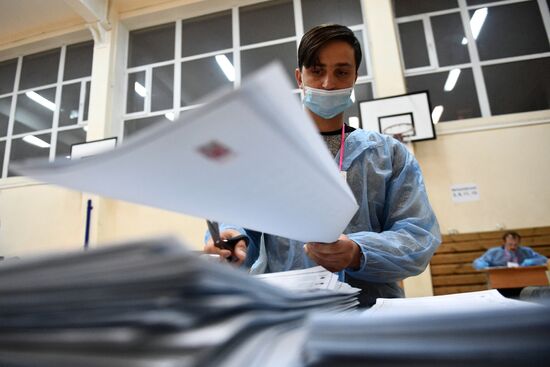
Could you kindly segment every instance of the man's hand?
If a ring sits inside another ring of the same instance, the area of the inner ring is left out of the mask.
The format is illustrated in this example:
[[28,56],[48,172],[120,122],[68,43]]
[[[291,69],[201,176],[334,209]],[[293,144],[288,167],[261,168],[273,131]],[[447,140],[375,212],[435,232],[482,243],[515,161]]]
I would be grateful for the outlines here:
[[345,235],[341,235],[337,241],[332,243],[307,243],[304,247],[306,254],[319,265],[320,265],[332,272],[338,272],[346,268],[358,269],[360,267],[361,251],[359,246]]
[[[235,245],[233,253],[229,250],[221,249],[214,246],[213,238],[210,238],[206,244],[204,248],[204,252],[208,254],[218,254],[222,258],[227,260],[233,255],[237,260],[231,263],[234,265],[237,266],[241,266],[246,259],[247,253],[247,247],[245,241],[243,240],[240,241]],[[229,239],[233,237],[238,236],[242,234],[235,230],[229,229],[221,232],[220,235],[221,239]]]

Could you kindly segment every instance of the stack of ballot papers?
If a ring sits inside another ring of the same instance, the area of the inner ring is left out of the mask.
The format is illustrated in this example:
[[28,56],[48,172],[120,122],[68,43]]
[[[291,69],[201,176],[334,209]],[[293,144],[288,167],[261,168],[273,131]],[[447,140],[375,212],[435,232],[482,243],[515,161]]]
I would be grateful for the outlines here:
[[349,284],[339,281],[338,275],[327,270],[321,266],[311,268],[296,270],[282,272],[270,273],[255,275],[255,277],[273,285],[295,292],[309,292],[324,289],[335,291],[341,294],[357,295],[362,290],[350,286]]
[[339,173],[337,166],[314,124],[292,91],[292,87],[280,64],[270,64],[244,81],[240,89],[219,91],[204,102],[204,107],[185,114],[184,121],[160,123],[124,141],[121,147],[113,151],[81,160],[67,161],[59,160],[50,165],[46,160],[13,166],[15,170],[24,175],[69,188],[228,223],[305,242],[335,242],[341,234],[359,207],[350,189]]
[[[249,360],[262,355],[256,366],[279,365],[283,359],[298,356],[305,331],[301,327],[307,314],[314,310],[332,311],[353,308],[357,301],[352,293],[321,289],[305,292],[292,292],[273,286],[229,265],[204,260],[184,248],[174,239],[145,240],[116,246],[101,247],[90,251],[17,261],[0,265],[0,366],[235,366],[254,365]],[[273,352],[279,349],[290,351],[284,357]]]
[[407,299],[379,299],[374,307],[361,313],[337,315],[321,314],[313,316],[306,325],[307,333],[303,350],[303,365],[319,367],[323,366],[409,366],[450,367],[469,366],[480,367],[497,366],[540,367],[550,365],[550,304],[537,304],[503,298],[496,290],[483,292]]

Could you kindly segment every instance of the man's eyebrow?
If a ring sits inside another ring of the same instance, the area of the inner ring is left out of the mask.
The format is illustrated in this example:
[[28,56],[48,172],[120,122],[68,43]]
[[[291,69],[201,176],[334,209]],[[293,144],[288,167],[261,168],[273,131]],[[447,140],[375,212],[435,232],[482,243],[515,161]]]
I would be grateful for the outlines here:
[[[354,66],[350,63],[344,62],[340,63],[337,63],[333,66],[338,67],[352,67]],[[327,66],[326,64],[320,63],[316,63],[311,66],[311,67],[324,68],[328,67]]]
[[351,67],[354,66],[350,63],[337,63],[336,66],[339,67]]

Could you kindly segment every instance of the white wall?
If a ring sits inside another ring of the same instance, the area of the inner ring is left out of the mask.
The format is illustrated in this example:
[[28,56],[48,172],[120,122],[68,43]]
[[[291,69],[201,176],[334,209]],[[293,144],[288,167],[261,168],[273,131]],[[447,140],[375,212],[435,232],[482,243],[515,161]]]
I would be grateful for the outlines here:
[[[415,152],[423,170],[425,180],[434,209],[437,214],[443,234],[453,230],[462,233],[543,226],[550,226],[550,124],[533,125],[438,136],[437,140],[415,144]],[[454,184],[471,184],[477,184],[480,191],[480,201],[458,203],[452,202],[450,186]]]

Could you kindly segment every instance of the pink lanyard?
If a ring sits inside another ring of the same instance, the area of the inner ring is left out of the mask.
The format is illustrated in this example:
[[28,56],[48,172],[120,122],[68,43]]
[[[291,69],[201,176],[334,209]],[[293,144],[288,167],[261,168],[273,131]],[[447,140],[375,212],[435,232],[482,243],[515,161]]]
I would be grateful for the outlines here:
[[344,154],[345,150],[345,122],[342,126],[341,140],[340,155],[339,166],[339,170],[342,171],[343,161]]

